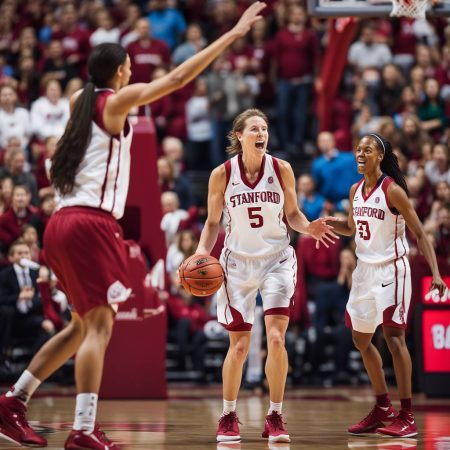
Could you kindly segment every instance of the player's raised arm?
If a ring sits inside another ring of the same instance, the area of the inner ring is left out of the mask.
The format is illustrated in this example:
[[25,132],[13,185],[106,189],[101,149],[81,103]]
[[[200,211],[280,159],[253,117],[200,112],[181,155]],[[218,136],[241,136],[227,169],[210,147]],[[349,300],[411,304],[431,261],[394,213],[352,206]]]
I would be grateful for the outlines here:
[[442,279],[438,267],[435,252],[430,242],[427,237],[422,224],[419,219],[407,195],[403,189],[395,183],[391,183],[388,188],[389,202],[403,217],[408,228],[412,231],[416,238],[418,247],[421,252],[425,257],[431,270],[433,278],[432,281],[431,289],[437,289],[442,297],[447,288],[446,284]]
[[266,3],[257,1],[248,7],[234,27],[207,47],[158,80],[153,81],[147,84],[143,83],[136,83],[123,88],[109,101],[110,114],[125,115],[134,107],[150,103],[166,95],[187,84],[199,74],[218,56],[230,45],[237,39],[245,35],[251,28],[253,24],[262,18],[259,14],[266,7]]
[[336,219],[329,223],[332,225],[334,231],[339,234],[347,236],[351,236],[355,233],[356,227],[355,229],[355,224],[353,218],[353,200],[357,186],[357,182],[350,188],[349,199],[350,205],[348,219]]
[[210,177],[208,191],[208,201],[207,205],[208,209],[208,216],[201,234],[199,243],[195,254],[209,255],[215,245],[217,238],[223,209],[224,199],[224,194],[226,187],[226,172],[223,164],[213,170]]
[[298,232],[310,235],[319,242],[328,247],[328,243],[334,243],[335,238],[339,239],[340,238],[333,233],[333,227],[325,222],[329,220],[330,222],[335,220],[335,218],[329,217],[320,218],[310,223],[303,213],[298,209],[297,198],[295,190],[295,178],[290,164],[279,159],[280,166],[280,170],[284,186],[285,204],[284,210],[288,222],[291,228]]

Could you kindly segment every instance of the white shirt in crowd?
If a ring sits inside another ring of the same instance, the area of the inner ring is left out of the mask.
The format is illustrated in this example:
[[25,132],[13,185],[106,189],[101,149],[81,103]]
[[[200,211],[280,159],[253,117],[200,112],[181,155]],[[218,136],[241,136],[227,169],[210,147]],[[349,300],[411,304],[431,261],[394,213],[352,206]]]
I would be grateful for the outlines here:
[[90,37],[90,43],[92,47],[104,43],[119,43],[120,35],[120,31],[118,28],[114,28],[107,30],[99,27],[96,31],[94,31]]
[[187,101],[186,106],[186,117],[188,140],[196,142],[201,142],[210,140],[212,137],[212,127],[210,117],[209,102],[207,97],[194,96]]
[[385,44],[379,43],[375,43],[368,45],[360,41],[355,41],[350,47],[348,55],[348,61],[352,64],[360,69],[375,67],[380,69],[385,65],[392,61],[392,55],[389,47]]
[[27,109],[17,106],[11,114],[0,108],[0,147],[5,148],[9,138],[14,137],[20,138],[23,149],[28,145],[31,134],[31,127],[30,114]]
[[63,135],[70,113],[69,101],[65,98],[61,98],[56,104],[52,103],[47,97],[43,96],[33,102],[31,109],[31,124],[32,132],[37,135],[41,139],[45,139],[50,136],[59,136]]

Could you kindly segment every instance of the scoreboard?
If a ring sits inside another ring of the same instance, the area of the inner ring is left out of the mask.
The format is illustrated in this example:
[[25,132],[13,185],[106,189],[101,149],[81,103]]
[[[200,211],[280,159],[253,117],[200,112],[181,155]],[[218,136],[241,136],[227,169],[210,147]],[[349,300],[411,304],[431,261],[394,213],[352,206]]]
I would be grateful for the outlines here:
[[[420,390],[430,396],[450,396],[450,298],[442,300],[438,299],[428,298],[427,294],[431,285],[432,277],[424,277],[422,281],[422,303],[418,307],[416,318],[418,318],[420,323],[416,320],[416,347],[420,354],[420,365],[419,378]],[[450,285],[450,277],[442,277],[449,287]]]

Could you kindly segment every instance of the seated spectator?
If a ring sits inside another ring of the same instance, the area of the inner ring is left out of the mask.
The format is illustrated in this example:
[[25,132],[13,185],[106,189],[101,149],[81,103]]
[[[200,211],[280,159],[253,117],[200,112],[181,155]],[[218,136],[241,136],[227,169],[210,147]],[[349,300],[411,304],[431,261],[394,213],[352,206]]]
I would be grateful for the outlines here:
[[175,177],[174,167],[171,159],[170,159],[165,156],[161,156],[157,161],[158,181],[161,191],[161,192],[172,191],[176,192],[182,209],[187,209],[193,205],[193,199],[190,182],[185,175],[181,174]]
[[22,233],[19,239],[23,241],[28,246],[30,250],[31,260],[37,263],[40,261],[40,250],[38,232],[34,226],[30,224],[27,224],[22,227]]
[[435,194],[433,202],[432,202],[430,214],[427,219],[424,225],[425,229],[433,231],[435,229],[435,225],[438,219],[438,213],[442,207],[446,205],[450,205],[450,184],[446,181],[442,180],[435,184]]
[[55,211],[56,206],[55,197],[54,193],[48,193],[43,196],[41,200],[41,204],[38,213],[42,226],[42,234],[45,229],[51,216]]
[[20,57],[18,65],[14,74],[14,77],[17,83],[17,94],[19,103],[23,106],[28,108],[39,96],[40,92],[40,77],[37,71],[36,64],[32,56],[25,55]]
[[52,40],[49,44],[47,50],[47,57],[44,62],[42,70],[42,76],[41,83],[44,87],[51,79],[58,80],[63,91],[65,89],[69,80],[77,75],[77,69],[65,59],[62,42],[58,40]]
[[170,277],[172,283],[179,284],[178,269],[183,261],[194,254],[197,248],[198,242],[194,234],[191,230],[183,230],[178,232],[175,238],[175,242],[168,248],[166,260],[166,270]]
[[10,207],[14,183],[10,176],[5,176],[0,179],[0,216]]
[[440,181],[445,181],[450,184],[450,158],[448,146],[444,144],[438,144],[433,147],[432,155],[432,159],[425,164],[425,173],[427,178],[432,185],[436,185]]
[[211,157],[212,129],[212,123],[210,115],[210,107],[207,92],[207,82],[203,79],[199,77],[196,81],[196,87],[193,95],[186,104],[186,120],[188,140],[187,146],[188,150],[186,157],[188,166],[191,170],[207,169],[211,170],[214,166],[214,162]]
[[0,177],[2,178],[6,176],[11,177],[15,185],[24,185],[31,194],[31,202],[37,206],[39,202],[36,179],[33,174],[24,170],[25,164],[25,155],[22,149],[14,149],[7,157],[6,162],[6,166],[0,169]]
[[114,22],[109,11],[105,8],[99,8],[96,13],[96,24],[97,28],[91,35],[89,40],[92,47],[94,47],[102,43],[118,43],[120,36],[120,31],[118,27],[114,27]]
[[403,76],[399,68],[393,64],[386,64],[382,70],[382,76],[377,98],[380,108],[379,114],[383,116],[392,116],[395,111],[397,111],[401,103],[401,95],[404,85],[404,81]]
[[50,136],[45,139],[44,145],[45,144],[44,148],[38,147],[43,150],[36,156],[36,179],[40,198],[49,193],[53,193],[54,190],[50,183],[47,167],[56,150],[57,143],[60,137],[54,136]]
[[141,15],[140,9],[138,5],[132,3],[127,5],[126,6],[126,11],[124,20],[121,21],[119,27],[120,31],[121,45],[125,48],[132,42],[138,39],[138,35],[135,29],[137,21],[140,19]]
[[185,171],[184,153],[183,142],[179,139],[175,137],[171,136],[166,136],[162,141],[161,145],[163,154],[171,160],[173,165],[174,171],[174,176],[177,177]]
[[441,206],[437,213],[436,228],[436,255],[439,257],[446,258],[448,263],[450,262],[449,252],[450,246],[450,204],[445,205]]
[[131,70],[132,74],[130,79],[130,83],[135,83],[139,82],[148,83],[152,78],[154,70],[158,67],[168,68],[170,64],[170,51],[165,42],[153,38],[151,33],[149,21],[145,18],[141,18],[136,23],[136,31],[138,35],[138,39],[130,43],[127,48],[131,63]]
[[169,247],[173,243],[181,222],[189,217],[188,211],[180,208],[179,201],[177,193],[172,191],[168,191],[161,194],[161,203],[163,215],[161,222],[161,229],[164,231],[166,239],[166,246]]
[[420,121],[416,114],[405,113],[402,118],[400,142],[400,147],[403,153],[411,160],[419,160],[422,156],[422,148],[426,143],[430,143],[432,142],[431,138],[426,131],[422,129]]
[[190,23],[186,31],[186,39],[183,43],[176,47],[172,55],[172,59],[173,63],[177,66],[201,50],[206,45],[206,41],[203,36],[201,27],[195,23]]
[[22,55],[28,55],[32,57],[36,62],[40,61],[42,56],[42,49],[38,41],[36,36],[36,32],[34,28],[30,26],[26,26],[21,30],[18,38],[13,44],[10,49],[11,54],[10,56],[10,60],[13,66],[16,66],[18,61]]
[[186,29],[186,23],[183,16],[179,10],[169,5],[167,0],[153,0],[149,2],[149,11],[148,20],[150,21],[153,31],[154,36],[158,39],[164,41],[169,48],[173,49],[179,41],[180,38]]
[[430,78],[425,81],[425,97],[418,107],[418,115],[421,121],[421,127],[431,135],[436,143],[439,142],[449,125],[449,121],[446,115],[444,102],[440,97],[440,88],[438,82],[434,79]]
[[15,89],[10,85],[4,85],[0,87],[0,147],[6,148],[9,137],[15,137],[20,139],[21,147],[24,150],[28,145],[31,134],[31,125],[29,112],[24,108],[17,106],[17,94]]
[[378,84],[380,77],[378,70],[383,68],[384,65],[390,63],[392,59],[392,55],[389,47],[385,44],[375,42],[375,28],[372,23],[368,23],[362,27],[359,39],[350,46],[348,57],[348,61],[353,67],[355,71],[361,75],[362,79],[371,84]]
[[11,265],[0,272],[0,359],[5,359],[4,351],[14,344],[15,339],[25,340],[30,349],[32,354],[36,353],[42,344],[54,333],[55,329],[51,321],[44,319],[41,301],[37,287],[38,270],[29,268],[25,263],[31,259],[30,249],[24,242],[19,240],[12,244],[9,251],[9,258]]
[[14,241],[19,238],[22,232],[22,227],[27,224],[33,224],[37,230],[40,230],[42,226],[41,220],[35,210],[30,207],[30,200],[31,196],[27,187],[23,185],[16,185],[13,189],[11,202],[11,206],[4,214],[0,216],[0,249],[7,250]]
[[321,132],[318,136],[317,141],[317,145],[322,155],[313,161],[312,166],[312,175],[315,182],[317,191],[324,197],[334,203],[348,199],[348,193],[352,185],[356,182],[360,180],[361,176],[357,170],[356,161],[353,153],[347,152],[340,152],[335,146],[335,142],[333,134],[329,132]]
[[45,95],[41,97],[32,104],[31,111],[31,119],[32,131],[40,141],[44,141],[48,136],[63,135],[70,114],[69,107],[69,101],[62,97],[61,86],[57,80],[49,80],[45,88]]
[[64,91],[63,97],[69,101],[73,94],[79,90],[82,89],[84,84],[82,79],[78,77],[74,77],[76,78],[71,78],[68,82],[66,87]]
[[312,221],[318,219],[322,214],[326,204],[326,199],[315,191],[315,187],[313,179],[309,174],[304,174],[297,178],[297,197],[300,210],[304,213],[308,220]]

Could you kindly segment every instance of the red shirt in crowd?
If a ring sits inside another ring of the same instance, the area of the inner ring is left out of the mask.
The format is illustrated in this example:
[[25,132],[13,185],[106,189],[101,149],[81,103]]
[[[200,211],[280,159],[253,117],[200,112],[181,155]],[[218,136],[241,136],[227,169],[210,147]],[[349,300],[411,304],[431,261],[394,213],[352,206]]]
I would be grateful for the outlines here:
[[313,31],[306,29],[299,33],[293,33],[288,28],[284,28],[277,33],[274,39],[272,50],[272,55],[278,66],[278,77],[286,79],[290,79],[302,77],[308,75],[313,75],[315,70],[319,66],[320,52],[319,42],[317,37]]
[[170,50],[166,43],[160,40],[152,39],[148,46],[143,46],[140,41],[135,41],[130,43],[127,48],[127,51],[130,57],[132,76],[131,75],[130,83],[142,82],[147,83],[151,81],[154,69],[161,66],[168,67],[170,63]]
[[22,227],[26,224],[32,224],[38,229],[41,222],[38,216],[35,212],[35,210],[28,207],[26,213],[23,217],[18,217],[11,207],[0,216],[0,241],[3,246],[8,247],[17,239],[22,235]]

